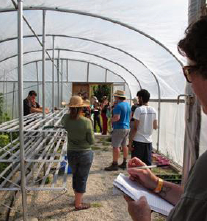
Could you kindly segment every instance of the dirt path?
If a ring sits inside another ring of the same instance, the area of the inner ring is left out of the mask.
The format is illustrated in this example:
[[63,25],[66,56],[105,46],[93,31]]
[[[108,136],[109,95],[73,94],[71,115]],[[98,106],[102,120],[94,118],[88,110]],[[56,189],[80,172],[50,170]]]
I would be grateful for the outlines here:
[[[90,202],[92,206],[90,209],[86,210],[78,211],[74,211],[73,200],[74,202],[74,195],[71,186],[71,175],[69,175],[68,180],[68,191],[65,193],[56,192],[54,191],[30,192],[28,198],[28,212],[31,217],[36,217],[40,221],[109,221],[113,220],[116,221],[131,221],[130,215],[128,215],[126,203],[122,196],[113,196],[113,187],[112,182],[120,172],[126,173],[126,171],[121,170],[114,172],[108,172],[104,171],[104,167],[109,165],[111,162],[112,154],[111,150],[110,143],[106,142],[103,138],[99,138],[93,147],[95,155],[94,156],[94,160],[89,177],[87,185],[87,191],[84,197],[85,202]],[[21,200],[19,199],[15,206],[21,211]],[[152,220],[164,220],[159,217],[155,219]],[[17,220],[17,215],[16,217],[11,220]]]

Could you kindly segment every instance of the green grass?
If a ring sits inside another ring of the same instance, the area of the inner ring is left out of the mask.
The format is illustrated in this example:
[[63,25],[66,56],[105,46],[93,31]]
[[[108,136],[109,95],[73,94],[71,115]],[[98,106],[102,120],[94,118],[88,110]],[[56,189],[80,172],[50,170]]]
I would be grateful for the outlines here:
[[95,208],[99,208],[103,206],[101,203],[91,203],[91,207]]
[[164,217],[157,217],[153,220],[156,221],[166,221],[166,218]]
[[99,138],[99,142],[101,142],[105,141],[105,138]]
[[109,152],[109,148],[108,147],[104,147],[103,149],[102,147],[102,150],[107,152],[108,150]]
[[107,138],[106,139],[107,142],[111,142],[111,137],[109,137]]
[[102,141],[102,145],[105,146],[109,146],[109,143],[104,141],[103,143]]
[[51,181],[50,177],[47,177],[45,183],[45,184],[49,184]]
[[92,146],[92,148],[91,146],[92,150],[100,150],[101,148],[97,146]]

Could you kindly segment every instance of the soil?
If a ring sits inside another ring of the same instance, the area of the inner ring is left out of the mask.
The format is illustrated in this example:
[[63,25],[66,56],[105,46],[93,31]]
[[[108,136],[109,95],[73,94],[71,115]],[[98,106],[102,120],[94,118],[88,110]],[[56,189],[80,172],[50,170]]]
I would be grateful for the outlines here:
[[[96,142],[93,146],[94,152],[94,159],[87,184],[87,191],[84,195],[84,202],[91,203],[91,208],[86,210],[76,211],[74,209],[74,196],[71,183],[72,179],[71,174],[68,175],[67,188],[68,188],[67,192],[53,191],[45,191],[29,192],[27,201],[28,203],[28,211],[29,217],[35,217],[40,221],[104,221],[132,221],[127,210],[127,204],[122,196],[113,196],[113,181],[120,172],[126,174],[128,173],[124,170],[121,170],[113,172],[108,172],[104,171],[104,167],[110,165],[112,158],[112,149],[109,142],[107,142],[106,138],[96,138]],[[10,220],[22,220],[21,216],[22,212],[21,199],[19,196],[15,204],[16,212],[11,213]],[[157,221],[163,221],[165,218],[156,213],[152,213],[152,220]]]

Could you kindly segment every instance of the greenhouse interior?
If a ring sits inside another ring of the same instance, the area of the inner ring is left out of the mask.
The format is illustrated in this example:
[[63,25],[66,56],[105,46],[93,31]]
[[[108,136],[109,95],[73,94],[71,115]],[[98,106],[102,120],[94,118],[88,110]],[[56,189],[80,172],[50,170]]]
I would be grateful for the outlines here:
[[[173,164],[180,169],[182,176],[182,184],[184,185],[191,167],[199,156],[206,151],[207,137],[205,133],[207,126],[207,120],[191,87],[186,81],[181,69],[188,61],[177,50],[178,41],[184,37],[185,30],[188,25],[197,20],[206,12],[206,0],[175,0],[171,1],[159,0],[138,1],[134,0],[129,1],[77,0],[35,0],[1,0],[0,9],[0,78],[0,133],[0,191],[2,200],[12,195],[15,202],[15,194],[20,192],[22,203],[22,208],[21,214],[24,221],[28,220],[27,197],[29,191],[67,191],[68,165],[66,161],[65,171],[61,178],[61,183],[57,182],[62,161],[67,151],[67,133],[61,126],[61,119],[68,111],[67,104],[72,96],[82,92],[87,93],[89,99],[94,95],[97,88],[108,88],[109,100],[112,104],[114,99],[113,95],[118,89],[126,92],[126,101],[131,105],[139,90],[147,89],[151,95],[149,105],[156,109],[158,117],[158,129],[153,132],[153,148],[154,152],[166,157]],[[28,95],[29,91],[37,91],[37,101],[43,109],[48,108],[50,113],[33,113],[24,117],[23,101]],[[2,210],[12,210],[12,204],[4,200],[0,203]],[[48,177],[53,174],[51,184],[47,185]],[[36,181],[44,169],[44,175],[39,182]]]

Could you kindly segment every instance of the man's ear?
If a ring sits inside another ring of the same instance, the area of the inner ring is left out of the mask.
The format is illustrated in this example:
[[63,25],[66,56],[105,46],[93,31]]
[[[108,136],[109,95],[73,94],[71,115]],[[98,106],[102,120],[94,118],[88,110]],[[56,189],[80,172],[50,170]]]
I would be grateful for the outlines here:
[[139,101],[139,105],[140,103],[142,106],[143,102],[142,97],[138,97]]

